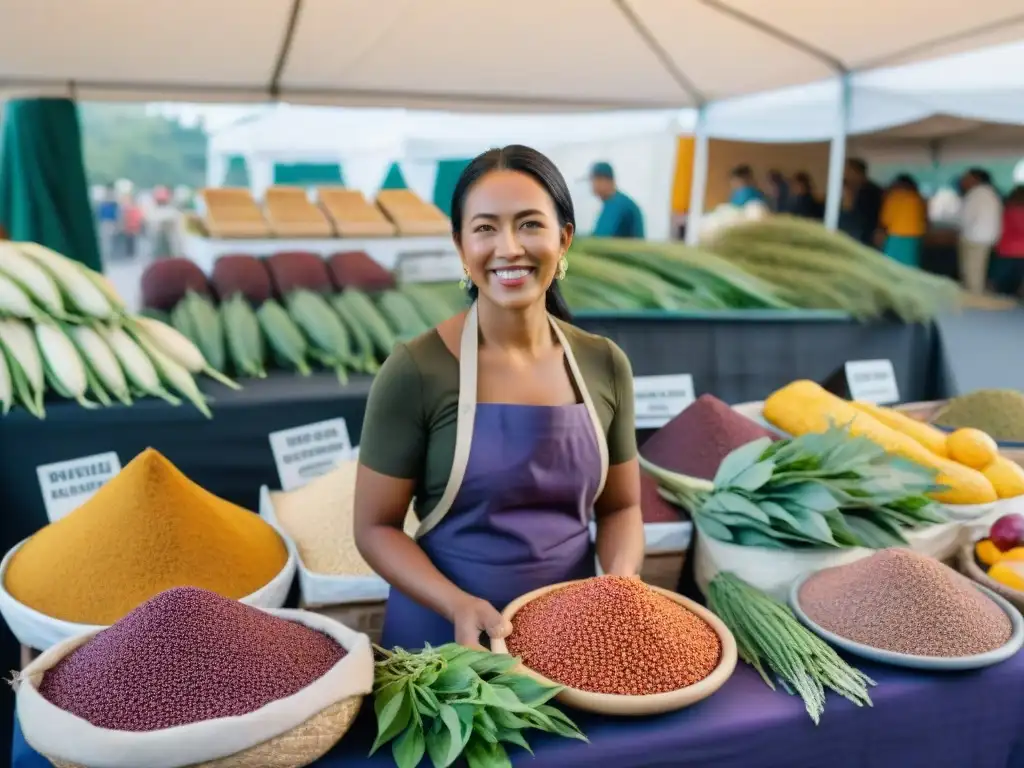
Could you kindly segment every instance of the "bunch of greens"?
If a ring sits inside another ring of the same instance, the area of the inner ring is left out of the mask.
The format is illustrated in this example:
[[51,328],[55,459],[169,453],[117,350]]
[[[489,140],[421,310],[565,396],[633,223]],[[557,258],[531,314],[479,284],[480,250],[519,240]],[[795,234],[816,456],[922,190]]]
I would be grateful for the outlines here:
[[708,587],[708,606],[732,630],[740,657],[754,668],[770,688],[775,689],[765,665],[787,692],[799,694],[804,701],[807,712],[817,725],[825,705],[825,687],[833,690],[859,706],[872,704],[867,688],[875,682],[842,660],[829,645],[801,625],[790,609],[731,573],[723,571],[714,576]]
[[716,539],[748,546],[779,548],[860,546],[876,549],[907,544],[902,531],[946,521],[938,506],[925,495],[941,489],[935,482],[935,471],[890,454],[868,438],[851,435],[845,428],[833,427],[827,431],[774,442],[764,437],[733,450],[722,462],[710,486],[641,461],[645,468],[656,478],[664,497],[691,510],[701,532]]
[[396,648],[392,651],[376,648],[380,658],[376,663],[374,689],[378,732],[371,754],[391,740],[393,756],[398,768],[416,768],[426,753],[436,768],[450,766],[462,755],[470,768],[500,768],[511,765],[504,744],[514,744],[531,751],[522,731],[531,728],[585,741],[586,737],[568,717],[548,703],[563,688],[543,685],[531,677],[511,672],[518,662],[515,657],[471,649],[453,643],[434,648],[428,646],[419,654]]

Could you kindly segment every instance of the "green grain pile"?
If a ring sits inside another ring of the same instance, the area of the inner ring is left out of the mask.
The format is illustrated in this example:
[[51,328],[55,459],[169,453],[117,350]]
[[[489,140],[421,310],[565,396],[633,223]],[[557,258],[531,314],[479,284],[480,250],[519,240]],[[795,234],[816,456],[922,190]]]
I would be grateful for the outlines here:
[[934,417],[934,422],[942,426],[956,428],[976,428],[988,434],[994,439],[1004,441],[1024,441],[1024,392],[1008,389],[982,389],[950,400]]

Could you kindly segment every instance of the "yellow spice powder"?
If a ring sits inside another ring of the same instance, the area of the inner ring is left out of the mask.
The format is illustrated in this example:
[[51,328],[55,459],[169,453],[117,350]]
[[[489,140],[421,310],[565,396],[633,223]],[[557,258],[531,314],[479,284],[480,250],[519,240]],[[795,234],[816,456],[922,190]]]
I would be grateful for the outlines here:
[[281,571],[287,560],[287,550],[279,534],[259,516],[215,496],[191,481],[159,452],[147,448],[76,511],[40,530],[23,544],[11,560],[4,577],[4,587],[18,601],[46,615],[71,622],[111,625],[142,603],[169,588],[184,586],[200,587],[234,600],[261,589]]
[[[294,541],[303,565],[312,572],[340,576],[372,576],[374,572],[362,557],[355,546],[353,525],[355,484],[358,461],[343,461],[330,472],[291,492],[275,492],[271,494],[275,515],[282,529]],[[407,534],[413,537],[418,523],[410,505],[404,528]]]

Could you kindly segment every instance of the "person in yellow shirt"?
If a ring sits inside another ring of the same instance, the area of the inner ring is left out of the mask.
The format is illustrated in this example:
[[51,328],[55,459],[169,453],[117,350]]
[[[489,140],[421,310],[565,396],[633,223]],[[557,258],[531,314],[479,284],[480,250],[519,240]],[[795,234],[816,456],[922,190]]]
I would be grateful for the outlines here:
[[906,174],[901,174],[894,181],[885,195],[879,221],[880,231],[880,238],[883,242],[883,251],[891,258],[901,263],[911,266],[919,267],[923,237],[927,230],[927,207],[914,179]]

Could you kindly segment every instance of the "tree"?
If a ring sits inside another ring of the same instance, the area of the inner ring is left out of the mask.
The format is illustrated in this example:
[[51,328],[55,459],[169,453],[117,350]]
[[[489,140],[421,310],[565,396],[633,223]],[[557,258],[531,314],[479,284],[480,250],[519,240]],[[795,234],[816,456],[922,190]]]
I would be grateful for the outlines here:
[[109,184],[121,178],[129,179],[139,188],[149,188],[160,185],[171,187],[182,184],[192,187],[205,185],[206,155],[208,137],[203,126],[187,127],[172,119],[148,113],[144,105],[88,103],[80,105],[80,110],[87,177],[91,184]]

